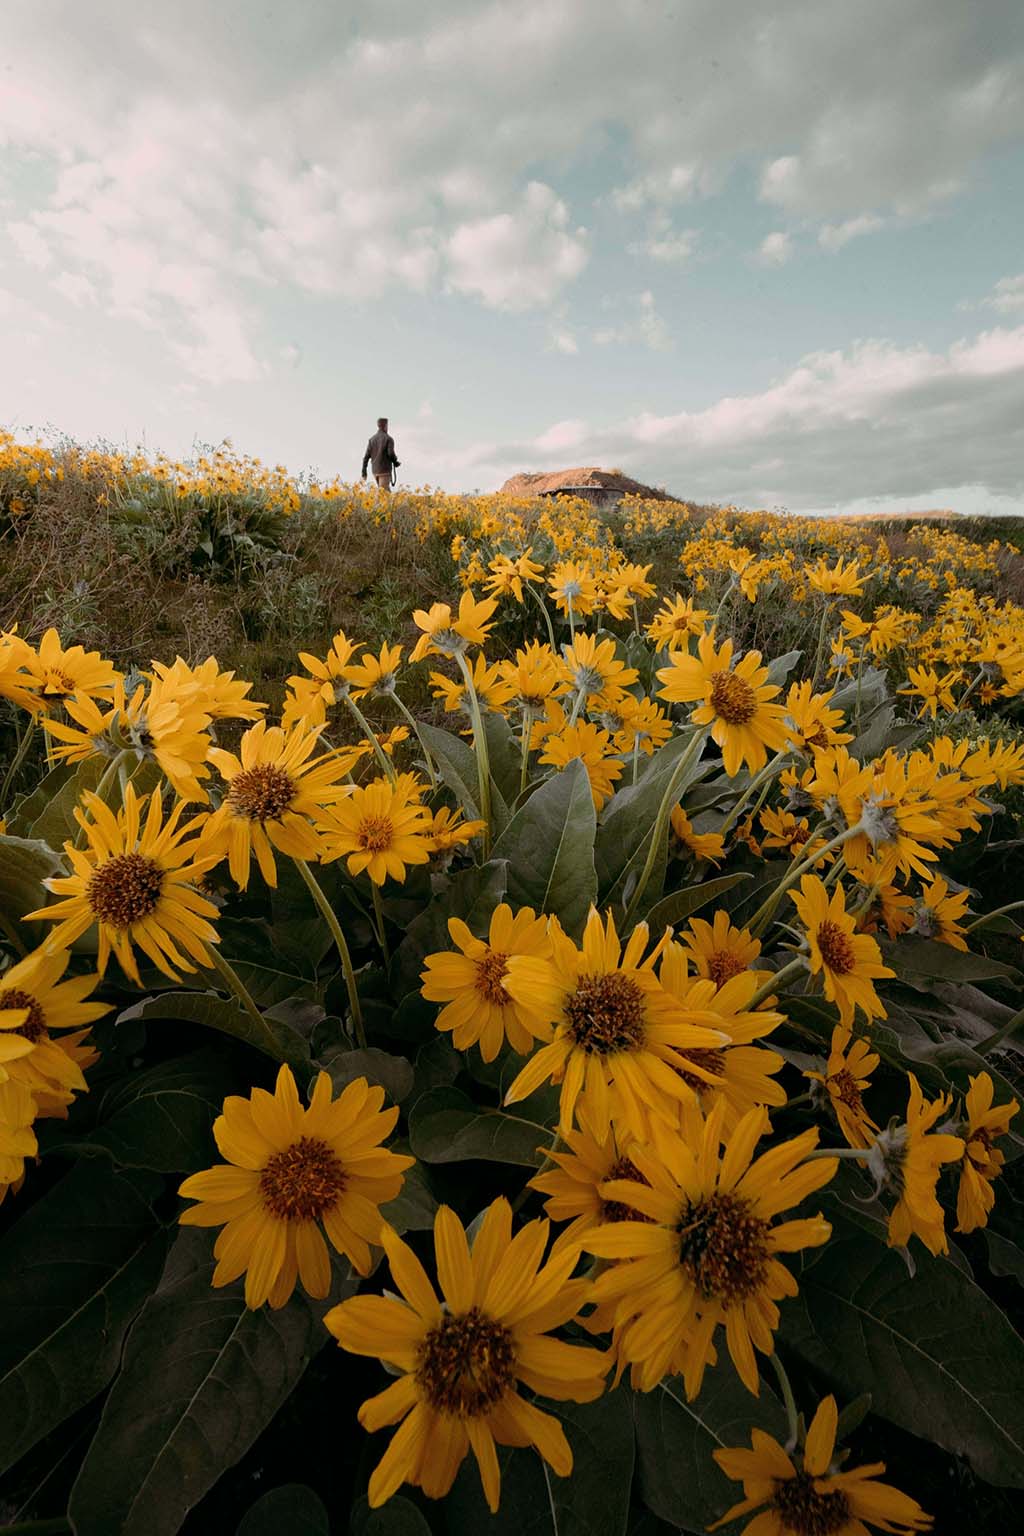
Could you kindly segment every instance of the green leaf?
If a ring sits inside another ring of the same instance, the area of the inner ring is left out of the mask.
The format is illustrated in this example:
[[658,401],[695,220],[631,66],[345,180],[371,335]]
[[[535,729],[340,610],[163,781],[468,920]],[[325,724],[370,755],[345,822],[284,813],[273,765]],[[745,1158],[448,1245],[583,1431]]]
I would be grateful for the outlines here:
[[159,1277],[166,1249],[164,1234],[134,1179],[116,1173],[107,1162],[82,1162],[36,1202],[4,1237],[0,1282],[0,1473],[4,1472],[39,1441],[103,1390],[119,1367],[124,1334]]
[[[47,814],[61,796],[61,791],[73,781],[80,778],[87,769],[91,781],[83,786],[94,789],[105,765],[97,757],[81,764],[64,762],[49,770],[30,792],[21,797],[12,813],[6,818],[11,834],[45,840],[51,847],[58,848],[77,826],[70,818],[70,806],[67,816],[51,817]],[[71,800],[71,805],[77,804],[77,792]],[[47,825],[52,835],[47,836]]]
[[768,665],[768,683],[775,685],[783,685],[804,653],[797,648],[771,660]]
[[529,1099],[507,1111],[481,1108],[466,1094],[455,1088],[435,1088],[418,1099],[410,1114],[409,1133],[413,1154],[429,1163],[444,1163],[477,1160],[491,1161],[535,1168],[543,1164],[552,1136],[551,1126],[529,1119],[521,1110],[529,1108]]
[[822,1197],[834,1229],[829,1243],[805,1257],[799,1299],[782,1307],[782,1337],[817,1370],[827,1370],[845,1400],[870,1391],[874,1412],[968,1460],[978,1476],[999,1486],[1024,1487],[1024,1343],[995,1304],[968,1275],[945,1258],[934,1258],[914,1241],[916,1273],[912,1278],[900,1254],[869,1240],[834,1198]]
[[883,958],[895,971],[901,982],[923,991],[932,991],[937,983],[946,981],[972,983],[999,978],[1019,982],[1024,979],[1018,969],[971,951],[961,951],[935,940],[904,935],[898,945],[884,939],[880,941]]
[[632,1394],[622,1387],[589,1404],[543,1402],[543,1409],[560,1419],[573,1452],[573,1471],[567,1478],[559,1478],[532,1448],[497,1447],[502,1482],[500,1507],[496,1515],[490,1515],[483,1497],[475,1460],[468,1456],[446,1501],[450,1536],[552,1536],[626,1536],[635,1450],[632,1416]]
[[594,860],[596,817],[586,769],[581,761],[575,760],[563,771],[542,785],[513,817],[494,848],[494,857],[508,859],[508,899],[514,908],[529,906],[539,913],[555,914],[570,934],[580,933],[597,895],[597,878]]
[[[62,859],[47,843],[37,840],[0,835],[0,912],[9,923],[19,924],[25,914],[47,905],[48,894],[43,881],[63,870]],[[48,931],[47,925],[32,923],[25,935],[27,943],[40,942]]]
[[[120,1015],[120,1019],[161,1020],[199,1024],[241,1040],[266,1054],[271,1054],[267,1040],[246,1011],[234,999],[222,999],[213,993],[172,990],[133,1004]],[[268,1027],[278,1046],[273,1059],[287,1062],[293,1066],[304,1066],[309,1060],[309,1044],[298,1032],[279,1020],[267,1017]]]
[[[602,816],[595,842],[595,857],[601,906],[621,900],[627,881],[638,878],[645,862],[649,843],[664,795],[679,759],[691,746],[692,732],[687,731],[673,738],[652,757],[640,781],[617,792]],[[659,851],[659,860],[647,889],[646,899],[658,898],[664,879],[664,868],[667,855],[667,832],[664,850]],[[679,785],[677,798],[681,799],[687,787],[702,771],[698,755]]]
[[[431,1230],[439,1203],[432,1192],[424,1165],[417,1162],[405,1172],[402,1190],[398,1196],[381,1208],[381,1216],[400,1233],[411,1230]],[[390,1143],[390,1150],[402,1154],[410,1154],[411,1148],[407,1141],[399,1138]]]
[[[213,1290],[212,1236],[207,1230],[186,1228],[178,1233],[158,1288],[142,1310],[129,1334],[122,1370],[106,1402],[100,1424],[73,1489],[68,1513],[78,1536],[175,1536],[185,1517],[224,1472],[242,1456],[285,1401],[326,1336],[320,1320],[324,1307],[310,1304],[299,1289],[282,1309],[247,1310],[240,1283]],[[358,1276],[341,1285],[341,1295],[355,1291]],[[340,1299],[336,1285],[331,1301]]]
[[144,1072],[123,1077],[100,1097],[98,1108],[99,1128],[89,1137],[92,1144],[105,1148],[120,1166],[170,1173],[188,1173],[214,1157],[211,1128],[233,1083],[224,1061],[209,1052],[199,1052],[161,1063]]
[[[424,740],[432,755],[440,775],[459,801],[469,819],[478,819],[482,816],[479,804],[479,773],[476,753],[461,737],[424,722],[420,727]],[[497,831],[505,826],[509,818],[508,805],[492,773],[492,815]]]
[[390,974],[394,995],[402,999],[410,990],[418,994],[424,959],[429,954],[452,949],[452,942],[447,925],[449,917],[460,917],[478,937],[488,932],[491,914],[506,893],[507,867],[505,861],[494,860],[483,866],[471,866],[459,873],[410,925],[393,958]]
[[330,1536],[330,1524],[327,1509],[317,1494],[306,1485],[291,1483],[276,1488],[263,1495],[247,1512],[237,1527],[236,1536],[286,1536]]
[[371,1509],[365,1496],[356,1502],[352,1510],[350,1528],[351,1536],[430,1536],[430,1527],[425,1518],[411,1501],[397,1494],[389,1499],[385,1505],[377,1509]]
[[709,879],[697,884],[677,890],[664,897],[649,910],[646,919],[650,926],[652,935],[658,936],[665,925],[676,927],[703,907],[737,885],[753,878],[748,872],[738,872]]
[[499,714],[490,712],[483,715],[484,730],[487,737],[490,770],[492,781],[497,787],[506,805],[510,807],[518,795],[521,760],[521,748],[513,734],[507,720]]
[[329,1055],[325,1053],[313,1067],[321,1067],[329,1073],[336,1093],[357,1078],[364,1077],[369,1083],[381,1086],[393,1101],[400,1103],[412,1090],[414,1074],[412,1064],[404,1057],[391,1054],[375,1047],[360,1049],[348,1049],[339,1044]]
[[707,1372],[699,1398],[688,1403],[680,1377],[667,1377],[653,1391],[634,1396],[640,1488],[644,1504],[669,1524],[696,1531],[704,1530],[741,1496],[737,1486],[720,1471],[711,1454],[718,1447],[750,1447],[750,1428],[759,1427],[783,1441],[786,1437],[786,1416],[776,1398],[763,1386],[758,1398],[753,1398],[737,1376],[725,1349],[719,1348],[719,1364]]

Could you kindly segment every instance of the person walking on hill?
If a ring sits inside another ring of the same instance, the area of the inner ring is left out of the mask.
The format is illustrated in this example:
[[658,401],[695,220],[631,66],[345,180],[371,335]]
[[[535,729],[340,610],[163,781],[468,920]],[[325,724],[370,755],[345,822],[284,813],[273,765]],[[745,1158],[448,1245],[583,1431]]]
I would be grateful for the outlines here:
[[377,425],[378,430],[368,441],[362,465],[362,479],[366,480],[368,464],[372,464],[372,469],[378,488],[386,492],[390,490],[393,472],[399,467],[400,462],[397,458],[393,438],[388,434],[388,418],[378,418]]

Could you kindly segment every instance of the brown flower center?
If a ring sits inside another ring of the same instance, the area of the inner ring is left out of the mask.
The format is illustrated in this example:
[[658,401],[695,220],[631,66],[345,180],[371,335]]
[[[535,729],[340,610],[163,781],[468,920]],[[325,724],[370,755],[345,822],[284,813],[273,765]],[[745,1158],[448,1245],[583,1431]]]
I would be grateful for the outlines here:
[[514,1381],[516,1360],[512,1335],[508,1328],[473,1307],[465,1313],[445,1315],[425,1336],[420,1346],[416,1372],[417,1381],[431,1407],[444,1414],[472,1418],[487,1412],[499,1401]]
[[599,976],[581,976],[574,991],[563,1007],[575,1045],[586,1053],[604,1055],[635,1050],[643,1044],[645,1037],[643,995],[641,988],[629,977],[617,971]]
[[346,1177],[343,1164],[327,1143],[318,1137],[303,1137],[286,1149],[273,1155],[262,1170],[259,1186],[262,1203],[278,1219],[291,1222],[316,1220],[333,1207],[346,1187]]
[[854,949],[849,936],[835,923],[829,919],[821,923],[817,931],[817,940],[824,964],[832,972],[839,975],[845,975],[854,970],[856,962]]
[[744,679],[729,671],[720,671],[712,675],[710,701],[717,715],[728,724],[739,726],[747,723],[757,714],[757,700],[755,692]]
[[852,1074],[847,1068],[842,1068],[827,1078],[827,1082],[834,1095],[850,1108],[858,1111],[862,1109],[863,1103],[862,1095]]
[[370,816],[363,819],[358,829],[357,840],[360,848],[376,853],[390,848],[394,840],[394,827],[391,818],[387,816]]
[[680,1235],[680,1262],[705,1300],[718,1299],[726,1308],[751,1296],[762,1283],[770,1260],[767,1245],[768,1223],[753,1213],[751,1202],[743,1197],[727,1193],[716,1193],[695,1204],[687,1204],[681,1213],[677,1229]]
[[833,1536],[842,1530],[850,1518],[849,1500],[842,1490],[816,1492],[813,1479],[807,1472],[799,1472],[793,1478],[777,1481],[771,1506],[781,1517],[786,1529],[798,1536]]
[[[620,1201],[601,1200],[602,1219],[607,1222],[615,1223],[627,1220],[633,1220],[649,1223],[652,1219]],[[648,1182],[628,1156],[619,1156],[606,1175],[608,1180],[629,1180],[649,1187]]]
[[7,988],[0,990],[0,1009],[25,1009],[28,1013],[27,1020],[13,1032],[35,1043],[47,1034],[45,1014],[39,1002],[33,995],[18,988]]
[[96,867],[89,879],[86,889],[86,899],[96,918],[114,927],[124,929],[152,914],[158,903],[163,887],[164,871],[156,861],[139,853],[133,852],[113,856]]
[[42,691],[46,696],[60,698],[72,695],[76,692],[76,684],[73,678],[61,670],[48,670],[44,679]]
[[709,978],[713,980],[717,988],[721,988],[728,980],[746,970],[747,966],[737,955],[727,950],[714,951],[706,960],[707,969]]
[[[695,1066],[720,1078],[724,1073],[726,1060],[725,1051],[717,1048],[698,1048],[675,1052],[678,1059],[691,1062]],[[687,1071],[684,1067],[676,1065],[675,1070],[688,1086],[699,1095],[707,1091],[711,1085],[706,1079],[694,1072]]]
[[503,1006],[509,1003],[509,996],[502,984],[504,978],[507,974],[507,954],[489,948],[487,953],[476,962],[475,989],[490,1003],[497,1006]]
[[287,772],[273,765],[260,765],[240,771],[231,782],[228,798],[232,811],[237,815],[261,823],[279,818],[292,803],[297,789],[295,782]]

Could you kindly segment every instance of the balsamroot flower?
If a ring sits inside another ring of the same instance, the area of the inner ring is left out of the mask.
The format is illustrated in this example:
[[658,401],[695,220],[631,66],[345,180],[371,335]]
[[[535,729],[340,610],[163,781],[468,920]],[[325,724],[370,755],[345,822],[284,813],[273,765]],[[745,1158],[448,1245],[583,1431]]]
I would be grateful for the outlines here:
[[[100,979],[94,974],[62,980],[70,959],[70,951],[42,946],[17,962],[0,976],[0,1079],[7,1075],[24,1081],[33,1093],[47,1092],[62,1095],[87,1088],[78,1061],[54,1032],[89,1024],[110,1011],[108,1004],[85,1001]],[[19,1022],[14,1019],[20,1009],[25,1011]]]
[[504,901],[493,910],[487,942],[476,938],[463,920],[453,917],[448,920],[449,933],[459,952],[443,951],[426,956],[421,992],[428,1001],[445,1003],[434,1022],[439,1030],[451,1033],[454,1046],[463,1051],[478,1043],[484,1062],[494,1061],[506,1040],[520,1054],[529,1053],[537,1039],[550,1040],[552,1026],[541,1011],[514,1000],[505,989],[509,959],[515,955],[530,955],[546,960],[552,955],[547,920],[526,906],[514,914]]
[[989,1073],[983,1072],[970,1078],[970,1086],[964,1102],[965,1120],[960,1127],[965,1145],[961,1164],[957,1206],[957,1231],[967,1233],[985,1225],[994,1202],[993,1182],[1001,1172],[1005,1162],[1004,1154],[992,1144],[1008,1132],[1010,1123],[1020,1107],[1016,1100],[994,1106],[994,1086]]
[[894,976],[894,972],[883,964],[877,942],[868,935],[857,933],[854,917],[846,912],[844,891],[837,885],[830,895],[823,881],[817,876],[809,874],[802,877],[799,891],[789,892],[805,928],[810,951],[809,962],[811,974],[822,974],[825,997],[838,1008],[841,1024],[851,1026],[858,1006],[868,1020],[887,1017],[886,1011],[874,988],[873,980]]
[[783,707],[771,701],[781,692],[779,686],[767,684],[768,668],[761,666],[761,652],[751,651],[733,666],[733,640],[727,639],[716,649],[714,629],[700,637],[697,658],[681,651],[672,652],[670,664],[657,672],[661,696],[671,702],[699,703],[691,718],[696,726],[710,726],[712,738],[721,750],[726,774],[734,776],[746,765],[754,774],[766,765],[769,748],[774,753],[784,749],[787,739]]
[[752,1449],[724,1448],[713,1451],[714,1458],[727,1477],[743,1483],[745,1497],[710,1527],[711,1531],[756,1510],[763,1511],[745,1527],[746,1536],[867,1536],[867,1526],[900,1536],[930,1530],[933,1521],[912,1498],[876,1478],[886,1470],[884,1462],[838,1471],[843,1459],[834,1456],[838,1417],[836,1401],[831,1395],[821,1402],[808,1429],[800,1463],[770,1435],[759,1429],[751,1430]]
[[871,1147],[878,1132],[878,1127],[867,1112],[863,1099],[863,1090],[867,1087],[870,1074],[877,1068],[880,1059],[863,1039],[853,1037],[850,1027],[839,1025],[833,1031],[830,1052],[824,1073],[808,1070],[806,1077],[823,1085],[827,1099],[845,1139],[850,1147],[866,1149]]
[[254,1310],[268,1301],[273,1308],[284,1306],[299,1280],[310,1296],[324,1298],[330,1289],[330,1259],[321,1229],[334,1249],[346,1256],[360,1275],[370,1272],[370,1245],[380,1243],[380,1205],[397,1197],[413,1158],[388,1151],[381,1145],[397,1124],[398,1108],[383,1110],[384,1090],[358,1077],[333,1100],[330,1077],[323,1071],[317,1075],[308,1109],[301,1106],[291,1069],[281,1066],[273,1095],[256,1087],[248,1098],[228,1096],[212,1132],[227,1162],[188,1177],[178,1193],[199,1203],[181,1214],[181,1225],[223,1226],[213,1249],[218,1262],[211,1283],[218,1288],[245,1274],[245,1304]]
[[429,810],[420,804],[418,786],[409,783],[410,775],[405,775],[395,784],[384,778],[377,778],[365,786],[356,786],[342,803],[335,806],[329,817],[324,819],[324,863],[346,856],[349,873],[355,876],[365,871],[375,885],[382,885],[390,877],[404,883],[407,866],[427,863],[430,857],[433,831],[433,818]]
[[889,1219],[888,1240],[890,1246],[907,1246],[912,1235],[917,1235],[933,1254],[948,1252],[943,1209],[937,1197],[936,1188],[942,1164],[960,1160],[965,1152],[965,1142],[960,1136],[946,1133],[932,1133],[932,1129],[950,1107],[952,1097],[942,1094],[930,1104],[925,1100],[915,1074],[909,1074],[910,1095],[905,1123],[883,1131],[876,1140],[869,1163],[880,1188],[893,1188],[898,1199]]
[[343,1302],[328,1313],[324,1323],[347,1351],[378,1358],[401,1372],[396,1381],[361,1407],[358,1420],[369,1432],[402,1421],[369,1483],[369,1505],[379,1508],[405,1481],[420,1487],[429,1498],[444,1497],[468,1451],[473,1450],[490,1511],[499,1508],[500,1474],[495,1444],[534,1447],[559,1477],[572,1471],[572,1454],[559,1420],[519,1394],[519,1385],[552,1400],[591,1401],[602,1395],[608,1363],[604,1352],[550,1338],[551,1331],[574,1318],[588,1295],[588,1282],[570,1279],[579,1255],[574,1247],[543,1260],[550,1223],[532,1220],[513,1239],[510,1205],[500,1198],[489,1206],[471,1248],[459,1218],[444,1205],[435,1217],[434,1238],[441,1302],[414,1252],[389,1227],[381,1236],[400,1296],[359,1296]]

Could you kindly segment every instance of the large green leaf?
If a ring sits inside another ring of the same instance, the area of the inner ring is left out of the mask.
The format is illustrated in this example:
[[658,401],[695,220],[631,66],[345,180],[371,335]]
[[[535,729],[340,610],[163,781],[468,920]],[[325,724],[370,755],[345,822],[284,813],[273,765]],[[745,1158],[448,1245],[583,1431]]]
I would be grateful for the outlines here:
[[458,1089],[441,1087],[429,1091],[418,1099],[410,1115],[409,1134],[413,1154],[429,1163],[446,1163],[480,1159],[535,1168],[543,1164],[552,1135],[552,1127],[529,1118],[530,1099],[507,1110],[483,1109]]
[[308,1486],[292,1483],[273,1489],[262,1496],[247,1512],[237,1527],[236,1536],[330,1536],[330,1524],[327,1510],[319,1496]]
[[870,1391],[874,1412],[970,1461],[978,1476],[999,1486],[1024,1487],[1024,1343],[997,1306],[960,1267],[943,1258],[934,1258],[914,1241],[915,1275],[911,1276],[902,1255],[869,1239],[836,1199],[822,1196],[834,1232],[828,1244],[805,1257],[798,1300],[782,1306],[782,1336],[818,1370],[829,1372],[844,1399]]
[[674,1526],[693,1531],[703,1531],[741,1496],[738,1489],[714,1463],[712,1452],[718,1448],[750,1445],[750,1427],[760,1427],[783,1441],[786,1437],[786,1415],[774,1395],[763,1386],[758,1398],[753,1398],[736,1374],[724,1346],[719,1351],[719,1364],[707,1372],[699,1397],[688,1403],[680,1377],[667,1377],[652,1391],[634,1397],[641,1499],[657,1515]]
[[596,817],[586,769],[578,759],[539,788],[513,818],[493,849],[496,858],[508,859],[508,898],[514,908],[529,906],[538,912],[555,914],[569,933],[580,933],[592,903],[597,899],[597,878],[594,860]]
[[[479,773],[476,752],[462,738],[430,724],[422,723],[420,729],[441,776],[456,797],[469,819],[477,819],[481,817],[480,802]],[[509,817],[508,804],[491,774],[492,819],[495,831],[499,831],[507,824]]]
[[483,866],[471,866],[457,874],[412,923],[393,957],[390,974],[394,995],[401,1000],[410,990],[418,994],[423,961],[428,954],[451,949],[452,943],[447,925],[449,917],[460,917],[477,936],[486,935],[494,907],[506,896],[507,866],[504,860],[495,860]]
[[481,1531],[493,1536],[626,1536],[635,1450],[632,1416],[632,1394],[622,1387],[589,1404],[543,1402],[540,1406],[561,1420],[573,1453],[573,1472],[566,1478],[557,1477],[533,1449],[499,1447],[498,1452],[502,1482],[500,1509],[491,1517],[480,1487],[478,1470],[472,1456],[467,1458],[446,1501],[448,1536],[477,1536]]
[[[381,1208],[381,1216],[400,1233],[411,1230],[430,1230],[439,1204],[431,1189],[425,1165],[417,1161],[405,1173],[400,1194]],[[398,1137],[389,1144],[391,1150],[404,1155],[411,1152],[411,1146],[404,1140]]]
[[677,926],[703,907],[734,887],[752,878],[748,872],[738,872],[708,879],[694,885],[679,889],[665,896],[648,911],[646,918],[654,935],[658,935],[665,926]]
[[165,1236],[135,1179],[116,1173],[108,1162],[82,1162],[31,1207],[3,1239],[3,1261],[0,1267],[0,1474],[42,1438],[101,1391],[119,1367],[124,1333],[159,1278],[166,1247]]
[[[46,843],[39,840],[0,835],[0,913],[9,924],[18,925],[25,914],[46,905],[49,898],[43,881],[63,870],[61,857]],[[22,935],[29,946],[42,941],[48,930],[47,925],[40,921],[28,925]]]
[[363,1077],[370,1083],[383,1087],[390,1098],[396,1102],[403,1100],[412,1089],[414,1076],[412,1064],[404,1057],[391,1054],[375,1047],[353,1050],[340,1045],[328,1053],[324,1053],[314,1065],[321,1067],[329,1073],[336,1094],[357,1078]]
[[294,1066],[303,1066],[309,1059],[309,1044],[297,1031],[281,1021],[265,1016],[270,1035],[277,1044],[272,1051],[269,1039],[245,1010],[234,999],[224,999],[213,993],[170,990],[154,997],[146,998],[126,1009],[120,1017],[124,1019],[161,1020],[202,1025],[241,1040],[279,1061],[285,1061]]
[[60,848],[66,838],[73,837],[78,828],[71,815],[83,788],[95,789],[105,765],[102,759],[96,757],[79,764],[62,762],[45,774],[32,790],[20,799],[13,813],[8,816],[8,826],[14,835],[43,840],[55,849]]
[[[299,1290],[281,1310],[245,1308],[241,1282],[213,1290],[212,1235],[206,1230],[185,1228],[179,1232],[158,1288],[139,1315],[128,1337],[123,1368],[106,1402],[102,1418],[72,1492],[69,1513],[77,1536],[175,1536],[185,1517],[222,1474],[242,1456],[285,1401],[326,1336],[321,1323],[323,1307],[311,1305]],[[335,1284],[332,1303],[355,1289],[356,1279]]]
[[210,1129],[234,1083],[224,1061],[211,1052],[200,1052],[160,1063],[142,1073],[124,1076],[104,1092],[98,1103],[99,1128],[89,1137],[92,1144],[105,1148],[119,1165],[168,1173],[193,1171],[216,1156]]
[[1017,983],[1023,980],[1020,970],[971,951],[961,951],[935,940],[903,936],[897,945],[882,938],[880,945],[885,962],[893,968],[901,982],[924,991],[932,991],[937,983],[952,982],[972,983],[984,980],[1003,979]]
[[484,715],[484,727],[487,738],[490,770],[492,780],[499,790],[505,804],[510,807],[519,793],[521,750],[506,719],[501,715],[491,712]]
[[397,1494],[391,1498],[379,1509],[371,1509],[365,1496],[357,1501],[352,1510],[350,1526],[351,1536],[430,1536],[430,1527],[425,1518],[410,1500]]
[[[690,748],[693,732],[687,731],[670,740],[652,757],[640,782],[618,791],[602,815],[595,843],[595,859],[601,905],[622,900],[624,891],[641,873],[662,801],[680,758]],[[667,849],[667,830],[645,898],[649,902],[658,898],[663,884]],[[677,787],[676,799],[681,799],[687,787],[701,772],[699,753]]]

